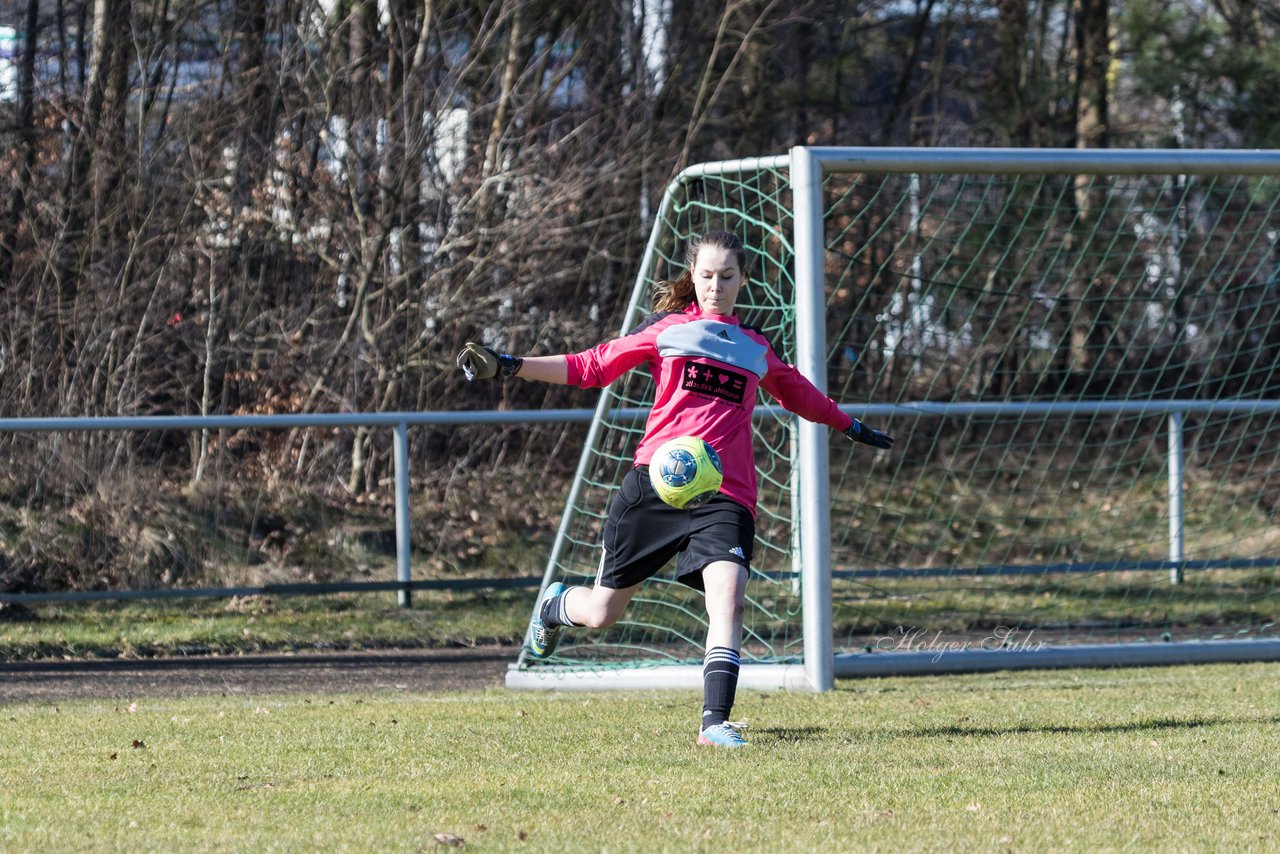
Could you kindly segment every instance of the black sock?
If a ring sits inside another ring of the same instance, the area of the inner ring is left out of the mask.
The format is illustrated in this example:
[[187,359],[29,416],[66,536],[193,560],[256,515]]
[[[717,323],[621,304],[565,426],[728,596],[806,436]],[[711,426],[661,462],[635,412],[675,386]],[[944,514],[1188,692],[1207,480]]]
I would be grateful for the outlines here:
[[564,626],[576,626],[568,617],[565,608],[565,597],[571,588],[566,588],[561,594],[543,602],[540,611],[540,618],[546,627]]
[[738,651],[725,647],[714,647],[707,650],[704,660],[704,703],[702,715],[701,729],[705,730],[709,727],[726,723],[734,703],[740,668],[740,659]]

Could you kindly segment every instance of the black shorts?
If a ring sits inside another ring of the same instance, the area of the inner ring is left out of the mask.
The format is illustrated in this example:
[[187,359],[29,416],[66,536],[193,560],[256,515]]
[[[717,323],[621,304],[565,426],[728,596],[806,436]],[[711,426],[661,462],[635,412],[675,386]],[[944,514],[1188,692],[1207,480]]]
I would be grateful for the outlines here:
[[702,570],[711,563],[724,560],[749,567],[754,544],[754,518],[746,507],[720,494],[696,508],[680,510],[666,504],[654,492],[646,466],[639,466],[628,472],[611,503],[603,535],[604,555],[595,584],[611,589],[622,589],[633,586],[655,575],[676,555],[676,580],[698,590],[704,590]]

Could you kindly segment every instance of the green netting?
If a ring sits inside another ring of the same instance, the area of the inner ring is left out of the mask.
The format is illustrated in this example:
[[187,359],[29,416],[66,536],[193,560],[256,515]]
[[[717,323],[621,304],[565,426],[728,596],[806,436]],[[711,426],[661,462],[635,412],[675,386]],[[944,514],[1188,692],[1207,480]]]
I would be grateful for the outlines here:
[[[899,649],[950,641],[987,646],[996,638],[1075,643],[1260,636],[1274,633],[1280,560],[1280,444],[1275,412],[1188,414],[1182,422],[1185,453],[1183,555],[1171,564],[1167,400],[1274,400],[1280,390],[1280,184],[1274,176],[859,174],[828,176],[825,189],[828,386],[842,404],[889,406],[892,414],[866,418],[899,440],[893,452],[879,453],[832,435],[829,471],[836,650]],[[784,359],[794,358],[791,195],[785,170],[748,170],[681,182],[655,233],[660,260],[646,283],[677,274],[686,238],[711,227],[737,231],[758,253],[739,311],[745,322],[762,327]],[[797,661],[802,651],[799,581],[792,558],[792,423],[768,414],[757,421],[757,460],[761,485],[756,560],[748,595],[744,657],[759,661]],[[553,663],[597,666],[701,661],[705,621],[700,596],[657,578],[634,601],[623,621],[609,631],[569,633]],[[635,372],[607,391],[612,407],[590,452],[588,472],[553,573],[569,583],[591,583],[599,559],[598,540],[609,497],[627,469],[644,421],[616,410],[648,407],[653,389],[647,373]],[[1004,403],[1002,411],[953,414],[911,412],[905,404]],[[1097,400],[1149,404],[1116,413],[1088,410]],[[1074,414],[1026,404],[1086,404]]]
[[[848,176],[833,182],[827,225],[837,290],[827,318],[833,357],[830,388],[837,398],[885,401],[1053,401],[1274,398],[1280,387],[1280,258],[1277,254],[1277,182],[1229,176]],[[1198,568],[1171,584],[1166,416],[1139,412],[1116,415],[1020,415],[893,420],[905,447],[868,469],[852,455],[836,462],[834,518],[851,517],[832,537],[837,569],[880,568],[910,571],[850,578],[839,589],[836,635],[852,648],[906,636],[901,627],[972,639],[1004,626],[1056,642],[1242,636],[1271,632],[1275,624],[1278,541],[1273,524],[1280,487],[1276,415],[1203,415],[1186,419],[1185,559]]]
[[[659,224],[656,263],[642,275],[645,292],[639,310],[623,324],[628,328],[648,311],[648,293],[654,281],[679,275],[687,239],[715,227],[738,232],[755,252],[752,283],[739,312],[744,322],[760,327],[782,354],[794,350],[794,324],[790,198],[785,173],[766,169],[744,174],[702,178],[681,184]],[[755,566],[757,576],[748,593],[750,615],[746,622],[747,647],[753,657],[797,657],[800,648],[798,584],[792,582],[791,475],[791,431],[789,418],[767,415],[756,420],[756,453],[760,485]],[[622,621],[607,632],[567,632],[552,663],[606,665],[700,661],[706,620],[701,596],[661,575],[649,582],[631,603]],[[633,410],[650,406],[653,395],[652,379],[642,368],[615,382],[606,392],[610,408],[592,448],[580,495],[571,510],[567,535],[554,570],[558,579],[572,584],[593,582],[600,559],[599,539],[611,494],[631,465],[632,456],[643,429],[643,418],[636,419]]]

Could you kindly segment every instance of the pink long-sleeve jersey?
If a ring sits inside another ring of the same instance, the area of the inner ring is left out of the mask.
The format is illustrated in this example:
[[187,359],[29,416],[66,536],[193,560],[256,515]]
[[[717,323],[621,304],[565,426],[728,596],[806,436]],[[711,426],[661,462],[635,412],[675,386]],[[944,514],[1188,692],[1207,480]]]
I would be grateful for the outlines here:
[[696,303],[683,312],[649,314],[633,331],[580,353],[567,355],[568,383],[584,387],[602,387],[645,362],[656,382],[655,401],[634,457],[636,465],[648,464],[655,450],[668,439],[686,435],[700,436],[721,456],[724,474],[721,493],[755,512],[757,496],[751,417],[760,387],[787,409],[809,420],[844,431],[853,421],[794,367],[781,360],[758,329],[741,325],[737,318],[703,313]]

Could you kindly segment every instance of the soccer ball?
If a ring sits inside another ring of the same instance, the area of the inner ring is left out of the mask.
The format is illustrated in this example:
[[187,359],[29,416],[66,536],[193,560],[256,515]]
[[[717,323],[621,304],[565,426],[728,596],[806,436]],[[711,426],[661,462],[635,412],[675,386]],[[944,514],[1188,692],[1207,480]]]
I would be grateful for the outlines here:
[[715,450],[702,439],[694,436],[684,436],[669,440],[660,446],[651,459],[649,470],[650,478],[656,494],[666,503],[678,509],[692,508],[704,503],[717,494],[723,481],[721,461]]

